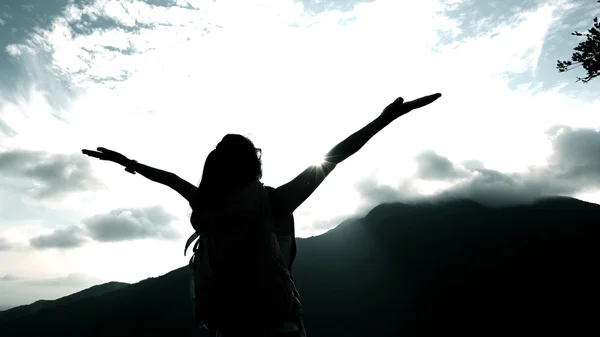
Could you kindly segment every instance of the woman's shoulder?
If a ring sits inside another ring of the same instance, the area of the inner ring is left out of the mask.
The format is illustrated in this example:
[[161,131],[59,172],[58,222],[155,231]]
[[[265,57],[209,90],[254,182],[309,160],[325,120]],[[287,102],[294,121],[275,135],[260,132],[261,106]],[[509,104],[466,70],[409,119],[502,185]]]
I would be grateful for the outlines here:
[[271,203],[277,203],[278,198],[279,200],[277,193],[277,189],[273,187],[265,185],[264,186],[264,187],[266,190]]
[[269,199],[273,209],[281,216],[289,217],[293,216],[291,212],[286,212],[285,209],[286,209],[282,203],[283,198],[278,194],[280,192],[275,188],[270,186],[264,185],[265,189],[267,190]]

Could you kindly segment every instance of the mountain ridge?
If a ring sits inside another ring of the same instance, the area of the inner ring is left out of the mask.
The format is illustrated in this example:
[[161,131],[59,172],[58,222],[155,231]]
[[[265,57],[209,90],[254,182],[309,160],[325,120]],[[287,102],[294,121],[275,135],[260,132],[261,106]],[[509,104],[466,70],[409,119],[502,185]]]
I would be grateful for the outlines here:
[[[317,237],[298,239],[298,256],[294,266],[295,280],[305,305],[307,331],[312,336],[396,336],[504,335],[516,331],[538,334],[570,329],[570,335],[575,331],[599,330],[594,324],[594,312],[583,309],[600,298],[595,287],[598,268],[593,255],[599,237],[597,219],[600,214],[600,206],[570,198],[551,198],[527,205],[502,208],[491,208],[467,201],[426,204],[385,204],[375,207],[364,218],[352,220]],[[63,337],[79,335],[83,332],[96,336],[165,336],[204,336],[194,329],[188,292],[189,270],[184,266],[158,277],[150,278],[100,296],[83,299],[58,308],[44,310],[0,324],[0,333],[3,337],[39,335]]]

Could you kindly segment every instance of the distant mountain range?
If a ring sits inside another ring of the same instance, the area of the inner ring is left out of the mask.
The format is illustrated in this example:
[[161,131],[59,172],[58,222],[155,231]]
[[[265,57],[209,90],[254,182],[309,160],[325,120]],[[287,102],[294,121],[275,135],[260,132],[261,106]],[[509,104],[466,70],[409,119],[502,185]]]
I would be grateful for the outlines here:
[[[363,219],[347,221],[321,236],[298,240],[298,255],[294,268],[295,278],[306,309],[306,323],[309,336],[498,336],[562,334],[566,336],[599,336],[600,270],[597,260],[600,237],[600,206],[569,198],[545,198],[529,205],[497,209],[485,207],[468,200],[412,204],[393,203],[377,206]],[[0,313],[0,336],[61,336],[206,336],[194,328],[188,291],[189,272],[186,266],[163,275],[134,284],[110,283],[94,287],[58,300],[39,302]]]

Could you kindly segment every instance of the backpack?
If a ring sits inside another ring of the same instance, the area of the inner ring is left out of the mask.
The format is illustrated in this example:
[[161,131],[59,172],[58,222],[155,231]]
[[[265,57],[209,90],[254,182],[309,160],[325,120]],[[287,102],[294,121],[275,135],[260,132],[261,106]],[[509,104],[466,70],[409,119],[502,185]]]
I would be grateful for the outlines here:
[[277,237],[278,230],[275,225],[275,218],[267,189],[260,182],[255,181],[244,188],[229,200],[225,206],[214,214],[210,220],[199,223],[198,219],[190,219],[196,231],[189,239],[184,252],[195,241],[189,265],[191,270],[190,290],[196,323],[209,330],[237,334],[253,331],[264,332],[276,332],[286,320],[295,320],[302,326],[302,306],[290,272],[284,262]]

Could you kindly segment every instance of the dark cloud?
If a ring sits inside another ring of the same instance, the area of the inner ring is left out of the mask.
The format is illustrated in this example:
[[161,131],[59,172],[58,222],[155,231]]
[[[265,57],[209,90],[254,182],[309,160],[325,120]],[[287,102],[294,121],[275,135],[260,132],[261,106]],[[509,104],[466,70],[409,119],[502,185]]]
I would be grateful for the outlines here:
[[177,1],[175,0],[142,0],[145,2],[149,4],[154,6],[167,7],[175,6],[177,5]]
[[365,179],[356,183],[355,187],[362,197],[364,203],[355,210],[356,216],[360,216],[364,215],[373,207],[382,203],[395,202],[407,202],[415,200],[418,195],[418,191],[413,183],[409,180],[402,181],[395,187],[379,184],[373,179]]
[[478,160],[468,160],[464,162],[463,161],[462,165],[465,169],[471,171],[475,171],[480,169],[484,169],[485,167],[484,163]]
[[366,179],[359,182],[356,187],[360,194],[365,198],[376,204],[381,203],[398,198],[399,194],[403,189],[396,189],[390,186],[386,185],[378,185],[375,181],[370,179]]
[[[35,53],[22,54],[17,57],[9,52],[9,45],[24,44],[30,48],[35,47],[30,41],[46,41],[41,34],[44,30],[49,29],[56,18],[63,15],[65,8],[73,1],[67,0],[2,0],[0,6],[0,17],[4,23],[0,28],[0,80],[0,91],[4,93],[4,98],[16,102],[24,97],[28,101],[28,89],[33,82],[48,94],[49,103],[58,108],[63,107],[72,93],[64,78],[52,68],[51,54],[46,50],[41,48]],[[83,3],[88,3],[91,1],[76,1]]]
[[[579,129],[563,126],[557,126],[548,131],[552,144],[553,152],[546,166],[531,168],[525,172],[509,174],[486,168],[479,161],[469,161],[460,165],[454,164],[444,157],[430,151],[425,152],[417,156],[418,170],[413,179],[405,180],[396,188],[378,185],[373,180],[365,180],[356,186],[368,207],[387,202],[429,199],[467,198],[489,206],[505,206],[528,203],[545,196],[571,195],[588,188],[600,188],[600,132],[592,129]],[[415,180],[449,180],[463,178],[448,189],[441,191],[434,196],[426,198],[418,195]]]
[[409,181],[403,181],[396,188],[386,185],[381,185],[372,179],[366,179],[357,183],[355,187],[362,196],[373,204],[378,204],[391,201],[404,200],[413,196],[418,193],[414,186]]
[[114,210],[107,214],[96,215],[83,220],[84,225],[91,238],[100,242],[114,242],[138,239],[151,238],[155,238],[171,240],[179,238],[179,233],[170,226],[171,221],[175,219],[174,216],[166,212],[162,206],[154,206],[154,207],[139,209],[120,209]]
[[20,43],[31,35],[36,33],[36,30],[49,28],[53,20],[60,15],[68,4],[70,0],[3,0],[0,5],[0,18],[2,23],[0,31],[0,48],[3,50],[0,53],[0,67],[3,75],[0,79],[0,83],[7,85],[11,83],[16,83],[17,77],[10,66],[13,61],[5,50],[6,46],[15,43]]
[[2,251],[6,251],[10,250],[14,248],[12,244],[5,238],[0,237],[0,252]]
[[439,155],[432,151],[424,151],[416,157],[418,168],[418,176],[423,179],[430,180],[446,180],[459,178],[467,176],[467,172],[458,168],[448,159]]
[[557,126],[547,133],[552,137],[553,141],[554,154],[550,160],[551,167],[557,172],[557,177],[564,180],[573,181],[579,184],[597,184],[600,180],[600,132],[592,129],[577,129],[566,126]]
[[481,170],[473,171],[470,179],[459,183],[451,188],[438,194],[437,197],[442,199],[451,198],[467,198],[489,206],[506,206],[530,203],[542,197],[553,195],[560,195],[572,192],[565,188],[560,188],[560,183],[525,174],[507,174],[493,170],[483,169]]
[[50,234],[45,235],[41,235],[30,240],[30,245],[35,248],[42,249],[54,248],[65,249],[74,248],[79,247],[86,243],[87,240],[84,236],[84,232],[79,226],[71,226],[64,229],[58,229]]
[[64,249],[80,247],[90,240],[101,242],[118,242],[131,240],[151,238],[169,240],[180,239],[180,234],[169,225],[176,217],[167,212],[161,205],[138,209],[117,209],[105,214],[99,214],[82,220],[83,226],[71,226],[54,230],[51,234],[41,235],[30,240],[30,246],[40,249],[55,248]]
[[60,199],[70,193],[97,189],[103,186],[92,174],[88,159],[78,154],[69,155],[57,154],[50,154],[40,151],[18,150],[11,150],[0,152],[0,174],[16,177],[25,178],[31,180],[33,186],[25,192],[31,197],[40,200]]

